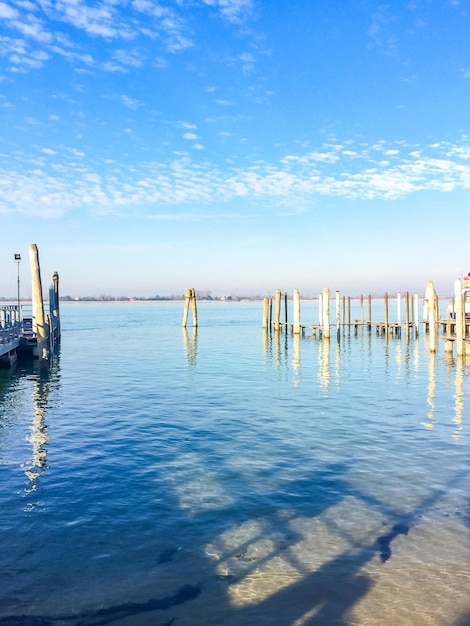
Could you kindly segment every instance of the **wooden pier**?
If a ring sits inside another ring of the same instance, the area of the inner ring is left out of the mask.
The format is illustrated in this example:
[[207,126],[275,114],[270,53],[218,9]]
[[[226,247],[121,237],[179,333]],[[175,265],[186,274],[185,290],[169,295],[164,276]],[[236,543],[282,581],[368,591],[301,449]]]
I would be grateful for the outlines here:
[[49,357],[60,340],[61,333],[59,303],[59,277],[57,271],[53,274],[51,286],[49,290],[49,313],[45,314],[38,252],[36,244],[31,244],[29,248],[32,285],[32,296],[31,311],[27,313],[27,308],[20,304],[20,299],[18,294],[18,304],[14,305],[10,304],[0,307],[0,365],[10,367],[20,358],[36,359],[41,367],[49,364]]

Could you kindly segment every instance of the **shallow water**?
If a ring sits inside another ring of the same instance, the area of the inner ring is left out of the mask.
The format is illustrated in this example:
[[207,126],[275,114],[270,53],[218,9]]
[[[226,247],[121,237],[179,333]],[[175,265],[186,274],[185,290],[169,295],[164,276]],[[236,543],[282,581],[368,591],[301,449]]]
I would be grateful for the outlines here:
[[261,303],[200,303],[198,331],[181,329],[182,303],[67,303],[62,306],[63,343],[48,374],[22,368],[0,374],[0,578],[0,624],[160,626],[349,624],[354,625],[453,625],[470,623],[470,558],[469,365],[440,351],[431,356],[422,329],[418,339],[386,338],[367,331],[345,332],[329,341],[265,333],[261,328]]

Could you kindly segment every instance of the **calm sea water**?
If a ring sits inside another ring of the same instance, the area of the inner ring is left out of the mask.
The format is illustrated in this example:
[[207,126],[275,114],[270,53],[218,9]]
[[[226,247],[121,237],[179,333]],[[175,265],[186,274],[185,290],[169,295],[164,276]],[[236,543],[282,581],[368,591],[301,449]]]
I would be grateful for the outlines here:
[[[264,333],[261,328],[261,303],[199,303],[199,330],[181,328],[182,303],[72,303],[62,305],[63,342],[48,374],[21,367],[0,373],[0,625],[234,626],[270,625],[470,625],[470,539],[469,364],[439,352],[430,356],[424,332],[410,341],[347,331],[329,341]],[[303,317],[314,317],[313,303],[303,305]]]

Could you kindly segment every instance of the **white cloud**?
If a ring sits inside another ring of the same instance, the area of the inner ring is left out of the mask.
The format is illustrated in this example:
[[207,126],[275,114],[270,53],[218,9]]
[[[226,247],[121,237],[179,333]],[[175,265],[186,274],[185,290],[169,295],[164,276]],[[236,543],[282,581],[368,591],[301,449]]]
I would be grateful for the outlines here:
[[187,140],[194,140],[198,139],[198,135],[194,133],[190,132],[187,132],[183,134],[183,138]]
[[130,97],[126,95],[122,95],[120,99],[123,104],[127,107],[133,110],[134,110],[138,109],[141,104],[138,100]]
[[3,2],[0,2],[0,18],[5,19],[10,19],[12,20],[17,18],[19,14],[17,10],[13,7]]
[[[25,157],[23,167],[14,171],[10,166],[0,171],[0,212],[24,212],[49,217],[57,217],[73,209],[82,209],[101,214],[132,211],[152,214],[169,206],[197,202],[213,205],[239,198],[270,210],[277,206],[288,212],[324,196],[369,200],[394,200],[412,194],[429,190],[443,193],[470,189],[470,144],[465,140],[458,144],[445,143],[419,146],[406,156],[394,155],[392,160],[383,159],[381,154],[388,151],[395,153],[397,144],[388,145],[382,141],[380,152],[375,145],[347,146],[355,155],[344,154],[344,146],[327,144],[317,150],[295,155],[291,154],[274,163],[260,161],[247,168],[229,166],[224,170],[205,160],[192,158],[188,152],[176,153],[172,162],[143,162],[130,169],[114,160],[101,163],[99,171],[86,164],[84,152],[74,146],[56,155],[49,147],[41,150],[55,176],[45,171],[45,159],[37,159],[35,165]],[[203,144],[195,143],[192,149],[201,150]]]

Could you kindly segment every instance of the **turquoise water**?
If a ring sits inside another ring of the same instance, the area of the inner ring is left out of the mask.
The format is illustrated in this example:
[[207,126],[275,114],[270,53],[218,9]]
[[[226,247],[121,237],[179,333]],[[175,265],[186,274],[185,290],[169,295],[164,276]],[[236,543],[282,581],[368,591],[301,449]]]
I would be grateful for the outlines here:
[[[0,371],[0,625],[36,625],[200,626],[212,625],[453,625],[470,623],[470,529],[469,386],[470,363],[447,356],[440,345],[437,355],[430,355],[423,331],[417,339],[387,338],[366,331],[333,333],[330,342],[283,334],[265,334],[261,328],[262,303],[199,303],[199,330],[181,328],[182,303],[67,303],[62,306],[63,342],[48,374],[18,366],[14,371]],[[314,316],[314,305],[303,304],[303,316]]]

